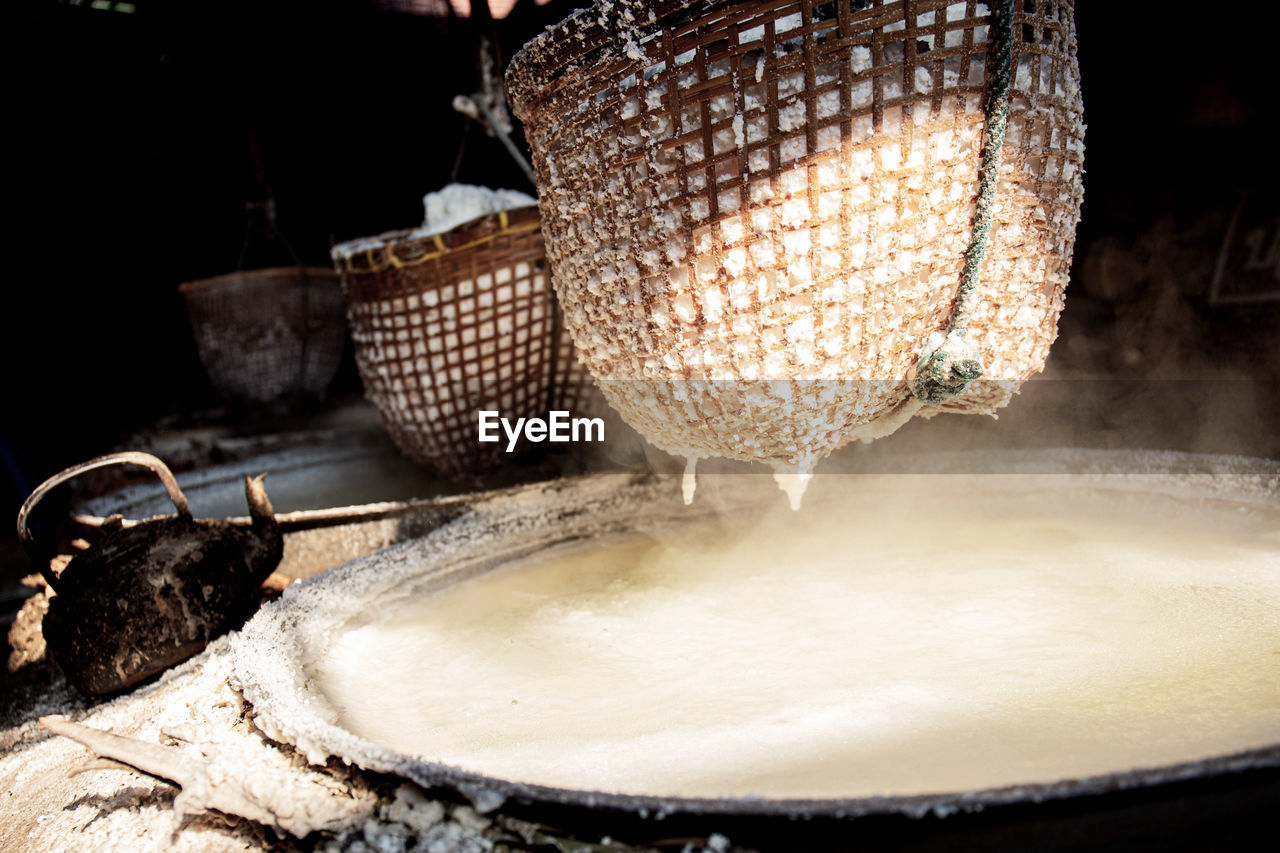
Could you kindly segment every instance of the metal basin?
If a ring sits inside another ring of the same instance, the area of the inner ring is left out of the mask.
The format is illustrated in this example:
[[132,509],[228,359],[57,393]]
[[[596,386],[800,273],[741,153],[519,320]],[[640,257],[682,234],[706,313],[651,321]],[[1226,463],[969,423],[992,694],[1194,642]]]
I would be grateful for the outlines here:
[[[552,482],[482,497],[453,519],[419,539],[398,545],[292,587],[280,601],[264,609],[235,641],[236,672],[244,694],[254,705],[257,724],[272,737],[294,744],[315,763],[335,758],[469,797],[482,810],[495,809],[574,829],[638,842],[721,831],[748,848],[847,849],[851,839],[898,849],[1026,849],[1067,849],[1084,843],[1123,842],[1131,849],[1224,846],[1245,839],[1280,793],[1280,741],[1236,752],[1073,777],[968,789],[839,797],[670,796],[506,779],[390,748],[351,731],[318,686],[315,669],[339,634],[377,610],[433,597],[535,554],[575,541],[704,525],[726,515],[747,526],[778,510],[773,485],[733,476],[689,509],[680,503],[676,482],[618,475]],[[984,470],[983,489],[1016,500],[1030,489],[1088,490],[1140,502],[1148,498],[1199,501],[1215,510],[1273,516],[1280,510],[1280,465],[1263,460],[1152,452],[1047,451],[920,458],[944,494],[962,482],[946,472]],[[865,477],[859,484],[874,490],[876,477]]]

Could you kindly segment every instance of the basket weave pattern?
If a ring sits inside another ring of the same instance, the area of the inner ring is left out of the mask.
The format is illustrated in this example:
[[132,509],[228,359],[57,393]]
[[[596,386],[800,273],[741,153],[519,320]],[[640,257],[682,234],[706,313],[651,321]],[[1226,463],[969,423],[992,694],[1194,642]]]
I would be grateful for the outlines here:
[[339,367],[346,338],[342,296],[337,275],[328,268],[308,268],[284,267],[239,272],[181,284],[179,290],[184,296],[202,363],[212,385],[223,398],[236,403],[267,404],[295,395],[322,396]]
[[[609,400],[645,437],[671,453],[802,463],[827,454],[858,426],[875,422],[910,397],[906,379],[931,331],[945,330],[959,284],[974,213],[984,121],[989,12],[974,0],[686,2],[615,0],[607,14],[584,9],[526,46],[508,73],[508,90],[534,151],[548,250],[568,329]],[[1041,369],[1056,331],[1082,198],[1083,123],[1071,1],[1039,0],[1017,3],[1011,105],[992,233],[968,337],[982,352],[988,379],[940,408],[989,413],[1007,402],[1020,381]]]
[[506,418],[541,416],[548,409],[549,389],[554,389],[552,408],[574,410],[589,378],[575,358],[569,336],[555,334],[554,309],[537,209],[531,207],[487,216],[438,235],[423,237],[400,231],[381,236],[379,246],[334,256],[343,280],[358,366],[367,397],[375,404],[389,433],[403,452],[446,476],[467,477],[484,472],[504,456],[505,443],[479,444],[476,434],[479,410],[497,410]]

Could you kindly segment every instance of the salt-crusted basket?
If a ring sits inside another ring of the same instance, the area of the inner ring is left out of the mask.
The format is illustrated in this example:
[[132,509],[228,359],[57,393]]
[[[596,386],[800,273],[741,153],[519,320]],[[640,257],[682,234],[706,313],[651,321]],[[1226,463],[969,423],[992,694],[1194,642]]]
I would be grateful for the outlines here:
[[282,267],[238,272],[181,284],[178,289],[184,296],[202,364],[213,386],[226,401],[243,404],[265,404],[301,397],[321,397],[338,370],[346,341],[342,293],[334,271],[323,268]]
[[[609,401],[639,431],[663,449],[695,458],[716,455],[804,468],[850,438],[883,435],[919,411],[992,412],[1008,402],[1020,382],[1041,369],[1056,332],[1082,198],[1083,122],[1071,0],[1019,0],[1004,21],[1011,65],[995,61],[992,14],[984,2],[935,0],[755,0],[615,0],[580,10],[524,47],[507,72],[508,93],[534,152],[548,252],[568,330]],[[1011,67],[1008,120],[989,240],[963,336],[980,354],[985,378],[939,406],[913,396],[909,381],[926,346],[948,332],[974,227],[989,88],[997,67]]]
[[445,476],[468,478],[488,470],[506,455],[506,441],[479,443],[478,420],[480,410],[496,410],[507,419],[542,416],[551,408],[578,412],[591,380],[576,358],[569,337],[560,333],[560,322],[549,282],[538,208],[531,206],[480,217],[441,234],[423,236],[420,231],[397,231],[340,244],[333,249],[334,262],[342,278],[358,366],[367,397],[375,404],[389,433],[403,452]]

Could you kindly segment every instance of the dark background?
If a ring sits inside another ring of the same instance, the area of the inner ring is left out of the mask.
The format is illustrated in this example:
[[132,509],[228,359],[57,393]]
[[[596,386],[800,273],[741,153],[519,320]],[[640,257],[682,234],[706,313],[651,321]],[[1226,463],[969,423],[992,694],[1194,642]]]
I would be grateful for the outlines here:
[[[263,197],[250,137],[277,203],[279,228],[307,263],[328,267],[330,243],[420,223],[423,194],[449,182],[456,164],[459,181],[533,190],[497,141],[450,107],[455,94],[476,92],[478,28],[493,28],[507,59],[528,37],[572,11],[574,0],[520,1],[509,18],[491,23],[384,11],[371,2],[137,0],[132,14],[49,0],[21,0],[12,14],[5,47],[10,80],[8,197],[16,214],[0,324],[7,389],[0,429],[8,477],[0,478],[3,516],[11,518],[26,491],[62,467],[105,451],[130,433],[168,414],[213,408],[220,403],[201,368],[178,284],[236,269],[249,223],[245,203]],[[254,235],[246,267],[291,264],[287,251]],[[349,363],[332,391],[359,394],[359,380]]]
[[[0,429],[0,514],[9,518],[32,485],[166,415],[216,408],[218,401],[201,370],[177,284],[235,269],[246,228],[245,203],[262,196],[250,140],[255,138],[285,233],[308,262],[327,266],[330,243],[418,223],[423,193],[457,180],[529,189],[497,142],[449,107],[454,94],[476,91],[476,22],[387,11],[370,2],[136,1],[131,13],[51,0],[9,0],[4,52],[9,84],[5,192],[12,213],[0,317],[5,390]],[[1256,294],[1280,288],[1266,273],[1243,273],[1242,249],[1223,246],[1233,215],[1238,227],[1275,235],[1278,223],[1275,40],[1280,14],[1271,3],[1239,3],[1216,6],[1080,1],[1077,16],[1088,130],[1085,203],[1072,282],[1048,376],[1274,381],[1280,378],[1280,301],[1212,304],[1209,287],[1222,256],[1228,285]],[[528,37],[584,0],[519,1],[510,17],[492,25],[507,59]],[[359,380],[348,364],[333,391],[358,396]],[[279,246],[255,246],[266,264]]]

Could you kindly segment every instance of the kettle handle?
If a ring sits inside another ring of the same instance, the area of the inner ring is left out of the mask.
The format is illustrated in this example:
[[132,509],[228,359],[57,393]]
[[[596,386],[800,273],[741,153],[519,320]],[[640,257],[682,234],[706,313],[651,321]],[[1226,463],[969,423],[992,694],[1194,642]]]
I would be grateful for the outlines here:
[[105,455],[70,467],[51,477],[35,488],[20,507],[17,520],[17,532],[22,546],[47,580],[52,584],[51,571],[35,537],[31,532],[28,525],[29,516],[48,492],[59,485],[90,470],[118,464],[133,464],[148,468],[157,475],[180,516],[188,519],[193,518],[186,499],[171,471],[163,461],[151,454],[139,451],[129,451]]

